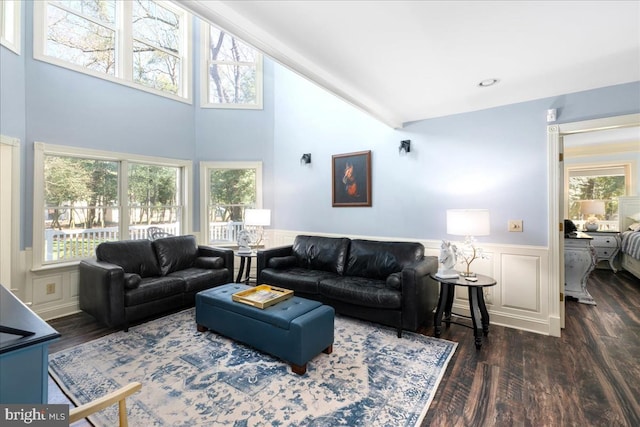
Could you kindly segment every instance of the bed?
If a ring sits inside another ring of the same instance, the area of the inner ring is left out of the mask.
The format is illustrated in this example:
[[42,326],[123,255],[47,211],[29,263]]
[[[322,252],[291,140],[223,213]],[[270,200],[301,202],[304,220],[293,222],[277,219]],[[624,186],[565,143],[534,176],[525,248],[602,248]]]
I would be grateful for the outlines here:
[[640,222],[640,197],[636,196],[619,197],[619,223],[621,235],[621,264],[622,268],[628,271],[636,277],[640,279],[640,229],[634,231],[629,229],[629,227]]

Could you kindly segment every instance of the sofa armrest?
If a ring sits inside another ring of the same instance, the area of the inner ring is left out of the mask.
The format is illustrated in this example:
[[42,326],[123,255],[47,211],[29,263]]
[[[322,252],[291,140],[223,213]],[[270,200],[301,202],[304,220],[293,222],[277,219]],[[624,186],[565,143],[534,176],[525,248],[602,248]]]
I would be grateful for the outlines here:
[[439,287],[436,281],[432,279],[430,275],[436,273],[438,268],[438,259],[434,256],[425,256],[420,260],[406,267],[402,271],[402,314],[403,328],[415,331],[422,323],[431,324],[433,320],[433,311],[437,304],[439,292]]
[[116,327],[125,324],[125,310],[124,305],[125,285],[124,272],[123,268],[117,265],[91,259],[80,261],[79,268],[79,304],[81,309],[94,317],[98,321],[110,327]]
[[293,254],[293,245],[282,246],[259,250],[257,252],[257,283],[261,283],[261,273],[263,269],[267,268],[270,259],[274,257],[282,257],[289,256]]
[[227,268],[230,272],[231,278],[234,273],[234,253],[232,249],[227,248],[215,247],[204,245],[198,245],[198,257],[221,257],[224,261],[224,268]]

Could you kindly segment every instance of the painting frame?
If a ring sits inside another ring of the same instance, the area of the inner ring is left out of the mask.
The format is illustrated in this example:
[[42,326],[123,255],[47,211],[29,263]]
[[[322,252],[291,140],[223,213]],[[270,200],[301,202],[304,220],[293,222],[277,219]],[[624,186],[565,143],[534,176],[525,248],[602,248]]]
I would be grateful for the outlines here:
[[332,207],[372,207],[372,188],[371,183],[372,179],[371,156],[371,150],[332,155]]

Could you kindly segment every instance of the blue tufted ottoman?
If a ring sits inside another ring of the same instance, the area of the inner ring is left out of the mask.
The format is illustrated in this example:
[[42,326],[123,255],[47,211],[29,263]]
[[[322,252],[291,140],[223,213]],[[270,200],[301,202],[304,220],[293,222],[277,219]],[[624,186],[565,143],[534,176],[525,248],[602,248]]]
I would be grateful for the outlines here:
[[231,283],[196,293],[196,315],[197,331],[203,332],[209,329],[262,351],[289,362],[294,373],[302,375],[306,372],[306,363],[321,352],[331,354],[334,336],[334,309],[319,302],[297,297],[293,297],[264,309],[260,309],[238,302],[232,301],[232,294],[252,287],[243,284]]

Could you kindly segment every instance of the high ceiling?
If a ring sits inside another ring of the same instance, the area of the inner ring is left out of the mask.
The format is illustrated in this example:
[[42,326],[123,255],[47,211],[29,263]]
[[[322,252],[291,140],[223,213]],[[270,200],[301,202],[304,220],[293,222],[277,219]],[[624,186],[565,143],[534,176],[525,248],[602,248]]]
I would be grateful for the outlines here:
[[[220,1],[186,0],[178,2],[202,17],[257,48],[280,63],[306,77],[393,127],[400,127],[406,122],[476,110],[640,80],[640,1],[347,1]],[[499,79],[498,83],[489,87],[477,86],[484,79]]]

